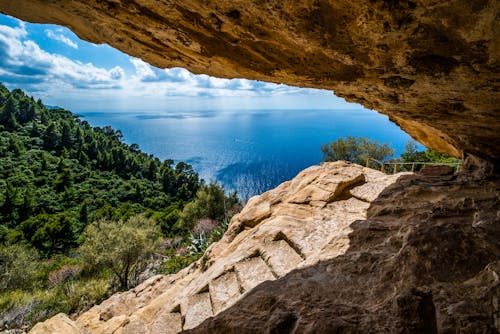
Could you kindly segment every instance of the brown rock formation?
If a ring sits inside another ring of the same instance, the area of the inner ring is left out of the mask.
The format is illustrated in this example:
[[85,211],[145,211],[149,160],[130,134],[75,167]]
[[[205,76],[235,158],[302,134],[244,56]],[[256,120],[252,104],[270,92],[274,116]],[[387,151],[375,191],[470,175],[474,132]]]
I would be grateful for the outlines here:
[[[500,228],[500,187],[498,179],[476,183],[465,183],[455,176],[404,175],[380,193],[367,207],[367,219],[361,219],[349,224],[350,232],[340,246],[335,236],[330,242],[332,252],[338,246],[340,253],[327,255],[316,265],[300,268],[277,280],[263,283],[230,308],[185,333],[394,333],[500,333]],[[350,194],[355,195],[359,190],[355,187]],[[322,253],[329,254],[323,248]]]
[[62,333],[43,329],[69,324],[80,333],[142,333],[146,334],[177,333],[183,329],[193,333],[493,333],[500,331],[500,316],[498,302],[500,295],[500,229],[500,183],[496,180],[465,183],[454,175],[434,176],[407,174],[386,175],[370,169],[338,161],[308,168],[295,178],[264,194],[253,198],[240,214],[234,217],[224,238],[209,248],[201,260],[176,275],[154,277],[132,290],[114,296],[71,321],[60,315],[34,327],[31,334]]
[[52,23],[68,26],[82,38],[97,43],[105,43],[159,67],[184,67],[194,72],[229,78],[239,77],[333,90],[339,96],[386,114],[416,139],[428,146],[458,157],[465,152],[498,164],[500,157],[500,138],[498,77],[500,42],[499,0],[336,0],[273,1],[245,0],[4,0],[0,3],[0,11],[31,22]]
[[29,333],[36,334],[56,333],[73,334],[81,334],[81,329],[70,319],[66,315],[62,314],[58,314],[50,319],[50,321],[45,322],[36,324]]

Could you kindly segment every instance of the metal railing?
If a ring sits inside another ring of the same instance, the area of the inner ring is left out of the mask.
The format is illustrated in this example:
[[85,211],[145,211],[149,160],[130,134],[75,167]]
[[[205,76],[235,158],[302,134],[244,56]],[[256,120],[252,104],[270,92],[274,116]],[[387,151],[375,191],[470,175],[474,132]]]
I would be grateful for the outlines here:
[[[460,168],[461,162],[446,163],[426,162],[382,162],[372,158],[368,158],[366,162],[366,167],[372,168],[369,163],[376,163],[379,167],[381,171],[388,174],[392,172],[394,174],[398,172],[405,172],[403,171],[416,172],[416,166],[419,171],[419,166],[423,166],[430,165],[434,166],[439,165],[443,165],[452,166],[456,172]],[[412,166],[408,170],[405,166]],[[399,169],[398,171],[398,167],[402,167]],[[378,169],[377,167],[373,169]]]

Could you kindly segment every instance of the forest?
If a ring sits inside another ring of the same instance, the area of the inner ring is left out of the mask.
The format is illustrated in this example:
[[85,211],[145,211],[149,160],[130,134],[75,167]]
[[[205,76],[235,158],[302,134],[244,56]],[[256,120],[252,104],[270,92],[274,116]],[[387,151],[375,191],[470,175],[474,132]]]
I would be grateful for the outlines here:
[[209,244],[221,237],[231,217],[240,208],[236,194],[226,194],[222,186],[215,183],[205,184],[187,163],[170,160],[162,161],[141,151],[138,145],[124,143],[122,133],[108,126],[94,127],[71,112],[57,107],[49,107],[18,89],[10,91],[0,83],[0,314],[0,329],[25,328],[59,312],[73,313],[83,311],[116,291],[134,286],[149,274],[175,272],[198,258]]

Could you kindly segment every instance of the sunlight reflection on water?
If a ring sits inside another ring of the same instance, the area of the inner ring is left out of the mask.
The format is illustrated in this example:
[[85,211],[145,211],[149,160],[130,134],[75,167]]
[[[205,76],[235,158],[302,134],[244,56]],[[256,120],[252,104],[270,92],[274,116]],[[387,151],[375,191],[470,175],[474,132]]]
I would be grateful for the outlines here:
[[250,110],[238,111],[196,110],[194,111],[141,113],[91,112],[80,113],[94,126],[110,125],[117,129],[122,129],[126,143],[137,143],[144,152],[151,153],[162,159],[171,159],[189,162],[205,180],[216,180],[223,183],[228,190],[237,190],[240,198],[245,199],[268,190],[293,177],[304,168],[320,162],[322,157],[319,147],[340,137],[351,136],[365,136],[383,143],[390,143],[398,155],[404,150],[404,146],[409,137],[384,116],[368,110]]

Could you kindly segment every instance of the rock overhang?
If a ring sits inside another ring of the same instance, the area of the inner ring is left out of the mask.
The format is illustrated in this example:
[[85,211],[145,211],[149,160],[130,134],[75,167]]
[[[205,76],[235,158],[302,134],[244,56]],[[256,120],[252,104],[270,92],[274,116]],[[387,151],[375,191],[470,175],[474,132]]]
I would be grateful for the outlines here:
[[332,90],[336,95],[387,115],[418,141],[429,147],[459,157],[471,155],[489,161],[498,166],[500,159],[500,139],[498,77],[500,45],[499,4],[496,0],[471,1],[467,0],[305,0],[301,2],[248,0],[86,0],[5,0],[0,3],[0,11],[27,21],[65,25],[82,38],[95,43],[105,43],[159,67],[183,67],[193,72],[228,78],[237,77]]

